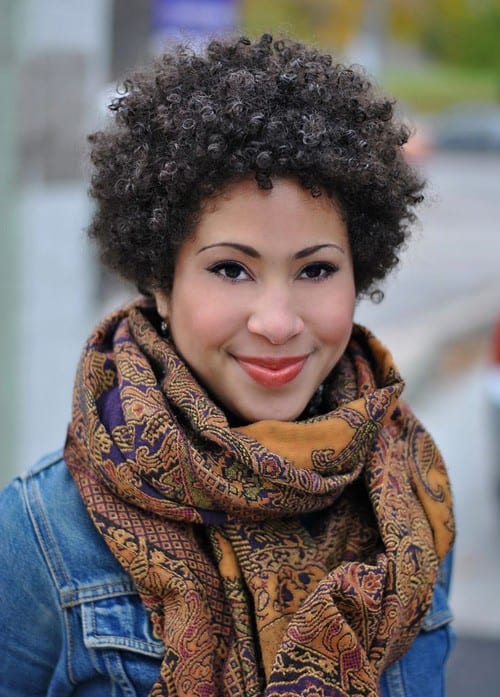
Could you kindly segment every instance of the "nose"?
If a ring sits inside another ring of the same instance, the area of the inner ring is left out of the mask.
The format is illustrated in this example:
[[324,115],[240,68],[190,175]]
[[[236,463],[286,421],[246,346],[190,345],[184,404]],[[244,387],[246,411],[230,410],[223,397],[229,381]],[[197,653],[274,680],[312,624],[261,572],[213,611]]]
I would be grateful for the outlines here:
[[267,339],[272,345],[283,345],[295,336],[301,333],[304,327],[304,322],[300,313],[294,304],[291,294],[283,291],[271,290],[262,294],[253,308],[248,318],[247,327],[250,333],[260,335]]

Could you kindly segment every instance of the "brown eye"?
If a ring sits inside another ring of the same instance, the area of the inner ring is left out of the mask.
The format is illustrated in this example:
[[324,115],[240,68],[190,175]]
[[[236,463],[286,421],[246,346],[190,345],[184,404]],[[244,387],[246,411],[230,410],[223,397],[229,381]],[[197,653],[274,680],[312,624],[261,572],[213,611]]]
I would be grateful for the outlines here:
[[335,273],[338,269],[333,264],[322,262],[314,262],[304,267],[299,274],[299,278],[305,278],[311,280],[321,280],[329,277]]
[[230,261],[223,261],[225,262],[220,262],[209,268],[209,271],[214,274],[231,281],[239,281],[246,280],[250,277],[244,266],[236,262]]

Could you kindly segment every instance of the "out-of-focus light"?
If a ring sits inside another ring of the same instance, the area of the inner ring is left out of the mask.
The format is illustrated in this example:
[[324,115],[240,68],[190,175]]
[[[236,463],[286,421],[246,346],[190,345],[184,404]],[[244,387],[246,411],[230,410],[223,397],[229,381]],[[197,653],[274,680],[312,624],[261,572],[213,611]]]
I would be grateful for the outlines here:
[[500,316],[496,322],[493,328],[492,335],[491,356],[493,364],[500,366]]
[[153,0],[151,17],[152,29],[153,47],[161,49],[164,44],[173,40],[188,40],[195,45],[201,44],[210,36],[223,34],[233,31],[239,23],[241,0]]

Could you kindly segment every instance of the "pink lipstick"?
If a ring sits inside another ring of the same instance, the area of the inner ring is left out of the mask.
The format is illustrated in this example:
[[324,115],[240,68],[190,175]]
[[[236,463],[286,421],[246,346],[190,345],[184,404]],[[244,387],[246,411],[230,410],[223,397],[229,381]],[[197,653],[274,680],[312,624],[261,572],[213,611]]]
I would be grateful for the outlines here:
[[301,371],[307,359],[307,355],[300,356],[279,358],[264,358],[241,356],[234,356],[242,369],[256,382],[265,387],[272,388],[280,387],[292,381]]

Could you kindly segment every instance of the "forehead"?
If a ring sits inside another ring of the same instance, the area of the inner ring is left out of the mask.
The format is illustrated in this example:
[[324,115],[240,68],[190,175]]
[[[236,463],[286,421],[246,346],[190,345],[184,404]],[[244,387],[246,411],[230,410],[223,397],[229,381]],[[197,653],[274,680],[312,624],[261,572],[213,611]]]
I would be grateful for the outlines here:
[[347,231],[341,208],[337,201],[324,193],[314,198],[310,192],[292,179],[274,179],[272,190],[261,190],[253,179],[246,179],[230,185],[219,194],[205,202],[194,231],[194,237],[200,240],[215,236],[241,236],[257,240],[260,236],[273,238],[276,243],[281,236],[289,240],[296,239],[307,244],[309,240],[324,237],[324,241],[341,239],[347,240]]

